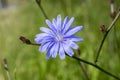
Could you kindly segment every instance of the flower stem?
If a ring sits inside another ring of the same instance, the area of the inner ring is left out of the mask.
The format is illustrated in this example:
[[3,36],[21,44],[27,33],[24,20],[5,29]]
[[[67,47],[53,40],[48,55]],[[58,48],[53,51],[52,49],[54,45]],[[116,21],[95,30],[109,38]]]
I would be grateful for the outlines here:
[[120,10],[119,10],[116,16],[110,25],[107,29],[107,30],[102,40],[98,50],[97,55],[94,62],[96,63],[98,60],[101,50],[107,36],[109,32],[112,28],[118,19],[120,15]]
[[114,78],[118,80],[120,80],[120,78],[105,70],[97,65],[90,62],[84,60],[75,56],[73,56],[71,57],[77,60],[87,64],[92,66],[101,71]]
[[[105,73],[110,76],[116,78],[114,79],[120,80],[120,78],[119,78],[111,73],[110,73],[97,65],[90,62],[84,60],[75,56],[72,56],[72,58],[76,59],[76,60],[87,64],[92,66]],[[36,44],[30,44],[33,45],[39,46],[41,44],[38,44],[34,43]],[[81,54],[79,52],[78,50],[78,54]],[[70,56],[66,54],[66,55],[70,57]],[[88,79],[89,79],[89,78],[88,77]]]
[[36,0],[36,2],[38,5],[43,14],[46,19],[48,19],[48,17],[43,8],[41,4],[41,0]]
[[[87,69],[84,63],[83,63],[79,61],[78,62],[78,63],[80,66],[85,76],[86,80],[90,80],[89,77],[88,72],[87,74]],[[80,56],[81,54],[80,49],[78,49],[76,55],[76,56]]]
[[4,57],[2,61],[3,61],[4,68],[7,74],[8,80],[11,80],[11,76],[9,70],[7,62],[7,59],[5,58]]
[[85,76],[86,80],[90,80],[87,72],[86,66],[83,64],[85,63],[83,63],[79,61],[78,61],[81,68]]

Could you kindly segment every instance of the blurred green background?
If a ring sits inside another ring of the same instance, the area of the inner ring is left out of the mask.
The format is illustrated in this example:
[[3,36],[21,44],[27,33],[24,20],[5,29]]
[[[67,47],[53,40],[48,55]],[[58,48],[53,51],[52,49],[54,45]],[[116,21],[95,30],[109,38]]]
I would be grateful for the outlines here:
[[[48,60],[46,58],[45,54],[40,53],[38,50],[39,46],[32,46],[24,44],[19,40],[19,36],[23,35],[24,36],[28,38],[32,41],[34,41],[35,35],[41,32],[39,30],[40,26],[47,26],[45,23],[45,18],[42,13],[35,1],[36,0],[8,0],[8,7],[4,8],[0,5],[0,80],[7,80],[7,76],[5,71],[3,67],[2,60],[4,57],[7,59],[9,68],[12,78],[12,80],[15,80],[15,76],[17,80],[86,80],[84,73],[83,73],[81,68],[77,61],[67,56],[65,60],[60,60],[60,58],[58,57],[54,59],[52,58]],[[73,25],[83,25],[84,29],[80,32],[76,34],[80,36],[85,40],[83,42],[79,43],[78,42],[81,52],[80,57],[85,60],[92,62],[94,62],[95,56],[103,36],[103,34],[100,30],[99,25],[104,24],[108,27],[112,20],[110,17],[110,1],[108,0],[54,0],[42,0],[42,5],[44,9],[50,20],[52,20],[52,18],[56,18],[57,14],[61,14],[63,18],[66,16],[73,17],[71,16],[75,17],[75,21]],[[114,26],[116,27],[112,29],[109,34],[102,49],[98,64],[103,68],[119,77],[120,77],[120,17]],[[115,79],[98,70],[91,66],[85,64],[90,80],[115,80]],[[115,0],[115,10],[117,11],[120,4],[120,0]]]

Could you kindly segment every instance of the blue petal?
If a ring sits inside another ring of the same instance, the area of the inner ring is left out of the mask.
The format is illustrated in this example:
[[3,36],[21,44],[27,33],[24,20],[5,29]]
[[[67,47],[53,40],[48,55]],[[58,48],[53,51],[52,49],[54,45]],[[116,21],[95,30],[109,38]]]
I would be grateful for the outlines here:
[[69,37],[65,37],[65,38],[74,42],[75,41],[76,42],[80,42],[84,40],[80,37],[76,36],[71,36]]
[[53,29],[51,30],[55,32],[56,30],[54,25],[48,20],[46,20],[46,24],[51,28],[49,29]]
[[57,21],[53,18],[52,22],[56,30],[57,30]]
[[62,20],[61,15],[58,15],[57,18],[57,28],[58,32],[61,32],[62,30]]
[[46,55],[46,58],[49,59],[51,55],[49,50]]
[[69,28],[73,22],[74,21],[74,17],[72,17],[66,24],[66,26],[64,28],[63,33],[65,33]]
[[52,53],[51,52],[51,48],[52,48],[54,44],[50,44],[46,55],[46,58],[49,59]]
[[61,16],[62,15],[58,15],[57,18],[57,25],[59,29],[61,26],[62,21]]
[[69,40],[64,41],[64,43],[73,48],[74,49],[78,49],[79,48],[78,45],[69,39]]
[[40,29],[41,31],[46,33],[50,33],[52,31],[49,29],[44,27],[40,27]]
[[69,44],[63,43],[63,46],[66,53],[67,54],[70,56],[73,56],[74,54],[73,50],[70,48],[71,47],[67,45]]
[[65,59],[65,54],[62,44],[60,44],[59,53],[59,55],[61,59]]
[[39,34],[37,34],[36,37],[40,37],[39,38],[47,36],[49,34],[43,33]]
[[71,41],[71,47],[74,49],[78,49],[79,48],[77,44]]
[[54,58],[58,55],[57,54],[59,47],[59,43],[55,43],[52,47],[50,51],[51,53],[53,58]]
[[64,29],[66,25],[66,24],[68,21],[68,15],[64,20],[62,25],[62,29]]
[[46,33],[52,36],[54,36],[54,34],[49,28],[41,27],[40,29],[41,31]]
[[69,29],[65,34],[65,36],[70,36],[81,30],[82,30],[82,26],[77,26],[79,27],[74,27]]
[[49,42],[44,42],[46,43],[42,43],[39,49],[40,52],[45,52],[49,46],[49,45],[53,43]]
[[42,39],[47,36],[49,35],[45,33],[40,33],[42,34],[37,34],[35,40],[36,43],[39,44],[40,44]]
[[43,38],[39,41],[42,43],[49,42],[50,41],[54,41],[54,38],[50,36],[47,36]]

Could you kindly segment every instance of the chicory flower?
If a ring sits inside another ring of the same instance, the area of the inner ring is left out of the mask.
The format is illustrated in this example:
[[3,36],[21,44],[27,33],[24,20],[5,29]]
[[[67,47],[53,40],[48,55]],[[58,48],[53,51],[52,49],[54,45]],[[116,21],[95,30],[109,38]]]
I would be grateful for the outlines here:
[[44,33],[37,34],[35,38],[35,42],[38,44],[42,44],[41,45],[39,49],[40,52],[45,52],[46,50],[47,54],[46,52],[46,57],[49,59],[51,57],[55,58],[57,55],[57,54],[59,55],[61,59],[65,59],[65,54],[70,55],[68,56],[73,56],[74,54],[73,50],[71,49],[77,49],[79,48],[77,44],[74,42],[81,42],[83,39],[80,37],[73,35],[76,33],[81,30],[82,30],[82,26],[71,26],[72,22],[73,24],[74,18],[75,17],[70,18],[70,21],[68,17],[65,17],[65,18],[62,23],[62,20],[61,15],[59,15],[58,14],[57,19],[53,19],[51,23],[49,20],[46,20],[46,24],[47,24],[49,28],[44,27],[40,27],[40,30]]

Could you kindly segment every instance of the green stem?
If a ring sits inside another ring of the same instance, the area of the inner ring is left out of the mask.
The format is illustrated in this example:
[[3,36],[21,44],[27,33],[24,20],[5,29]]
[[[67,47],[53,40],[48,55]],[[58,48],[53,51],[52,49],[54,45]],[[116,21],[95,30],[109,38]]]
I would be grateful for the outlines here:
[[86,79],[86,80],[90,80],[88,75],[86,67],[82,62],[78,61],[80,66],[81,67]]
[[[114,79],[120,80],[120,78],[119,78],[111,73],[110,73],[107,71],[103,69],[97,65],[90,62],[84,60],[75,56],[73,56],[71,57],[79,61],[87,64],[92,66],[105,73],[110,76],[116,78]],[[41,44],[30,44],[33,45],[39,46]],[[70,56],[66,54],[66,55],[70,57]],[[80,54],[80,53],[79,52],[79,54]]]
[[98,60],[99,56],[102,49],[102,47],[108,34],[108,32],[106,32],[103,38],[99,47],[95,61],[95,64]]
[[101,71],[114,78],[118,80],[120,80],[120,78],[105,70],[97,65],[90,62],[84,60],[75,56],[73,56],[71,57],[77,60],[87,64],[92,66]]
[[[87,64],[92,66],[105,73],[110,76],[116,78],[114,79],[120,80],[120,78],[119,78],[111,73],[108,72],[97,65],[90,62],[84,60],[75,56],[73,56],[71,57],[79,61]],[[34,45],[39,46],[41,44],[36,45],[36,44]],[[66,54],[66,55],[70,57],[70,56]],[[32,43],[32,45],[33,45],[33,44]]]
[[33,45],[40,46],[42,44],[37,44],[32,42],[32,43],[28,45]]
[[7,74],[8,80],[12,80],[11,74],[10,74],[7,62],[7,59],[5,58],[3,58],[3,62],[4,68]]
[[[78,62],[78,63],[80,66],[85,76],[86,80],[90,80],[89,77],[88,72],[87,74],[87,69],[84,63],[83,63],[79,61]],[[76,56],[80,56],[81,54],[80,49],[78,49],[76,55]]]
[[95,64],[97,62],[101,51],[106,38],[109,32],[112,28],[118,19],[120,15],[120,11],[119,11],[114,19],[108,28],[102,40],[98,50],[97,55],[95,59]]
[[43,8],[41,4],[41,0],[36,0],[36,2],[38,5],[43,14],[46,19],[49,19]]

